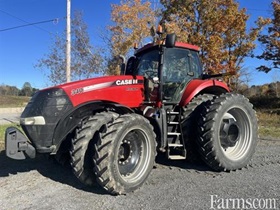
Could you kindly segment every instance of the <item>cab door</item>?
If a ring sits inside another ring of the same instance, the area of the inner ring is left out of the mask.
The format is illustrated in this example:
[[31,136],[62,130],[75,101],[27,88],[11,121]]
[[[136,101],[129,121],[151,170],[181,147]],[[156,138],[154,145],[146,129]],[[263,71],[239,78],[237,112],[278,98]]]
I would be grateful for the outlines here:
[[152,49],[154,50],[147,51],[141,54],[137,55],[136,60],[135,73],[136,75],[140,75],[144,77],[144,83],[145,91],[144,89],[145,96],[145,100],[151,102],[157,102],[159,94],[158,95],[159,87],[159,63],[160,55],[158,50],[156,49]]
[[187,49],[179,48],[166,48],[164,52],[163,72],[163,76],[162,78],[164,99],[168,101],[176,102],[180,101],[181,98],[186,86],[192,79],[197,78],[201,75],[201,67],[196,58],[198,56],[196,52]]

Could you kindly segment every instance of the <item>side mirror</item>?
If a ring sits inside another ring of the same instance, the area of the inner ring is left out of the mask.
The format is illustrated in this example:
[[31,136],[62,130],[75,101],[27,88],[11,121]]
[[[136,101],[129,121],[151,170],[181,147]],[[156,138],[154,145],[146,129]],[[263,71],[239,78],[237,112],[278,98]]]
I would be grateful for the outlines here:
[[137,57],[133,56],[129,58],[127,62],[126,68],[125,75],[134,75],[136,58]]
[[154,27],[151,27],[150,30],[150,35],[154,38],[156,34]]
[[121,69],[121,75],[124,75],[125,73],[125,66],[126,68],[125,63],[125,57],[122,55],[119,56],[119,57],[121,61],[120,67]]
[[165,46],[168,48],[173,48],[175,45],[177,37],[175,33],[171,33],[173,34],[167,34],[165,42]]

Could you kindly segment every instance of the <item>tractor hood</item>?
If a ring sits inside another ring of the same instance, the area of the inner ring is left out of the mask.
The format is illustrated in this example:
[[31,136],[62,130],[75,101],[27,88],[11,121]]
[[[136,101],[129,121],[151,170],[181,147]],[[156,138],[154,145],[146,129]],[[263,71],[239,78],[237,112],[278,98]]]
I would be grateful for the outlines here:
[[[102,103],[113,103],[122,105],[130,108],[137,107],[143,102],[144,96],[144,80],[142,76],[134,77],[130,75],[124,76],[109,76],[83,80],[64,84],[38,91],[32,98],[21,115],[20,124],[27,136],[40,152],[44,152],[45,148],[52,146],[54,131],[59,122],[65,122],[67,125],[62,124],[65,127],[73,127],[74,125],[68,125],[68,123],[71,123],[64,118],[80,107],[97,102]],[[59,134],[63,137],[65,129],[59,128]],[[77,116],[69,117],[74,119],[79,118],[80,114],[78,112]]]
[[102,101],[109,101],[115,103],[121,104],[130,107],[138,107],[143,101],[144,96],[143,92],[144,86],[143,88],[144,81],[143,76],[121,75],[123,76],[108,76],[89,79],[68,83],[57,86],[59,88],[63,89],[68,96],[74,107],[86,103],[97,100]]

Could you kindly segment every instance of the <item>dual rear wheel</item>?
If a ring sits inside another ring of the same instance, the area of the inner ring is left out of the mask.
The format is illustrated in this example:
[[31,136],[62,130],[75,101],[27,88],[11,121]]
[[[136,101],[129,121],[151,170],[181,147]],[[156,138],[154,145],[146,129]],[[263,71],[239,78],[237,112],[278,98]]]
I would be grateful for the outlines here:
[[185,109],[185,120],[182,125],[184,138],[186,142],[188,154],[187,156],[190,161],[196,161],[200,158],[209,166],[213,169],[219,171],[225,171],[236,170],[245,167],[249,162],[254,152],[257,145],[258,136],[257,135],[257,120],[256,115],[248,99],[238,94],[226,93],[219,96],[206,94],[197,96],[193,99]]
[[75,174],[80,181],[86,184],[92,184],[95,179],[105,189],[112,194],[125,194],[135,190],[143,184],[153,168],[156,152],[155,134],[151,125],[147,119],[137,114],[117,115],[111,112],[102,112],[92,117],[83,125],[77,131],[76,137],[72,140],[71,163]]
[[258,131],[256,115],[248,99],[241,95],[227,93],[203,104],[200,113],[198,114],[197,129],[197,138],[198,150],[203,160],[213,169],[219,171],[228,171],[240,169],[244,167],[249,163],[257,145],[258,140],[257,129]]

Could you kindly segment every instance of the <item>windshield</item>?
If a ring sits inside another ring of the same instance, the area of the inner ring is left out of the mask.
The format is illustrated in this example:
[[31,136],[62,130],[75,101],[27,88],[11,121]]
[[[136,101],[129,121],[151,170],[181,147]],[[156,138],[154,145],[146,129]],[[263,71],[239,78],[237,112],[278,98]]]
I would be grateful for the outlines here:
[[137,75],[143,75],[147,74],[148,76],[152,76],[156,77],[158,74],[158,68],[159,56],[159,52],[158,50],[154,50],[147,53],[143,54],[138,57],[138,61],[136,65],[137,65]]

